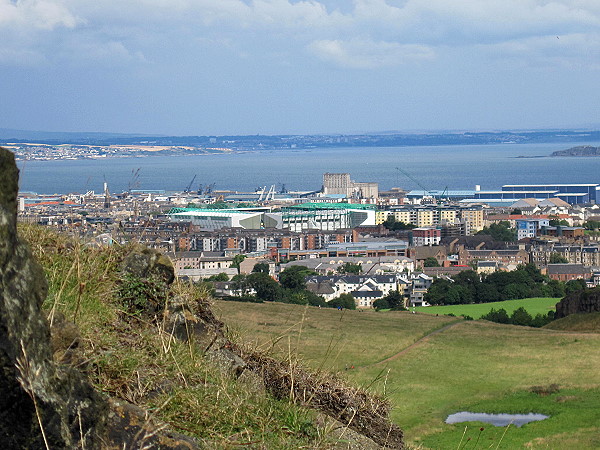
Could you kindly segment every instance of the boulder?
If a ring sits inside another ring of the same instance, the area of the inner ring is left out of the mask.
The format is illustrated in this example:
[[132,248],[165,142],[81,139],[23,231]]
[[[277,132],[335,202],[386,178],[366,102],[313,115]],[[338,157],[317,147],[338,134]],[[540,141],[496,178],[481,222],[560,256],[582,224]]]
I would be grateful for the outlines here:
[[600,312],[600,288],[596,288],[592,289],[579,291],[569,294],[558,303],[556,305],[556,310],[555,319],[563,318],[571,314],[587,313],[596,312]]
[[125,258],[122,264],[122,272],[138,278],[153,278],[162,282],[168,285],[174,281],[175,277],[175,273],[173,265],[170,259],[166,256],[157,251],[138,244],[134,246]]

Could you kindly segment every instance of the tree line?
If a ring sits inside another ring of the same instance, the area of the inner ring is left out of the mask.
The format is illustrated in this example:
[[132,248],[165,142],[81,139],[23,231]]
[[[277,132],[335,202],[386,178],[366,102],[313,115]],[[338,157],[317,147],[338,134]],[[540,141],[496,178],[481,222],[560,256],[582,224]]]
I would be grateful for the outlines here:
[[503,308],[496,310],[493,307],[488,314],[483,315],[480,319],[505,324],[510,324],[522,326],[538,327],[542,327],[554,320],[555,311],[549,311],[546,315],[539,313],[535,316],[531,316],[524,307],[519,307],[513,311],[513,313],[509,316],[506,310]]
[[496,272],[486,275],[480,275],[472,270],[463,271],[453,276],[451,280],[443,278],[436,278],[423,298],[431,305],[444,305],[478,303],[487,303],[515,299],[538,297],[561,297],[566,294],[586,288],[585,280],[572,280],[565,283],[554,280],[542,275],[540,271],[533,263],[521,265],[515,270],[508,272]]
[[[241,274],[236,275],[231,279],[233,289],[240,292],[239,296],[224,297],[224,300],[259,302],[277,302],[335,308],[356,309],[355,301],[351,294],[343,294],[327,302],[320,296],[306,289],[306,277],[317,274],[305,266],[291,266],[281,272],[279,276],[279,283],[268,274],[268,264],[255,264],[252,274],[247,275]],[[224,274],[220,274],[207,281],[227,281],[228,277]],[[252,291],[256,292],[250,295]]]

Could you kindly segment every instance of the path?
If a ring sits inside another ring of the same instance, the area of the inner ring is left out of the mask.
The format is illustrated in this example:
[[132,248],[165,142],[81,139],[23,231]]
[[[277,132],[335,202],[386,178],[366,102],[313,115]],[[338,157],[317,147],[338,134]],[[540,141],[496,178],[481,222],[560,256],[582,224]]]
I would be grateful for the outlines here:
[[419,344],[420,344],[427,340],[432,336],[445,331],[459,324],[464,323],[464,320],[457,320],[446,325],[431,332],[420,338],[412,344],[395,354],[383,360],[370,364],[358,367],[359,368],[365,368],[385,364],[391,361],[396,359],[410,350]]

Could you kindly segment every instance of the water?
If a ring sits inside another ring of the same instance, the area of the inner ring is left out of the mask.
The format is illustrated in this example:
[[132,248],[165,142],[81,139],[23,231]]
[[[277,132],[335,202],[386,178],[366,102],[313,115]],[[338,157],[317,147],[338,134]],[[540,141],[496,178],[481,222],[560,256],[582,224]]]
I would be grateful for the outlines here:
[[[121,192],[130,186],[136,189],[150,189],[183,190],[197,174],[193,189],[215,183],[215,188],[253,191],[260,186],[285,184],[288,190],[320,190],[323,172],[349,172],[355,181],[379,181],[381,191],[395,186],[410,189],[470,189],[477,185],[486,190],[497,190],[504,184],[583,183],[600,183],[600,158],[588,157],[578,158],[530,158],[536,156],[545,156],[556,150],[570,148],[573,144],[548,144],[512,144],[457,146],[308,149],[256,151],[241,153],[188,156],[156,156],[89,160],[21,161],[21,190],[42,193],[84,192],[88,190],[101,191],[104,180],[108,181],[111,192]],[[394,168],[399,167],[412,176],[413,180]],[[138,178],[132,175],[140,168]]]
[[550,416],[535,413],[521,414],[508,414],[502,413],[498,414],[480,413],[475,413],[463,411],[448,416],[445,422],[451,424],[465,422],[482,422],[501,427],[511,424],[519,427],[530,422],[544,420]]

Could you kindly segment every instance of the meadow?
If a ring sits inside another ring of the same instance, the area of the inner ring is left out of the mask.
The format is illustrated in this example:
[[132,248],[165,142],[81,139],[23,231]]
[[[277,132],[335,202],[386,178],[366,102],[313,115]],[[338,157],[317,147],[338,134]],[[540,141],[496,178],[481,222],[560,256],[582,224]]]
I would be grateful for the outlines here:
[[497,302],[473,304],[450,305],[442,306],[418,307],[414,308],[416,311],[429,314],[437,314],[442,315],[453,314],[456,316],[462,316],[467,315],[475,319],[478,319],[482,316],[490,312],[491,309],[499,310],[501,308],[505,309],[509,315],[515,310],[520,307],[524,307],[532,316],[539,314],[545,315],[551,310],[555,311],[555,305],[562,299],[558,298],[529,298],[525,299],[511,300]]
[[[406,312],[342,311],[284,304],[216,302],[214,312],[229,325],[230,332],[285,357],[297,357],[313,368],[334,371],[350,381],[386,395],[393,404],[392,419],[405,430],[407,443],[418,448],[500,448],[598,448],[600,444],[600,355],[600,334],[571,332],[496,324],[484,321],[464,321],[454,317]],[[448,415],[460,411],[521,413],[534,412],[546,414],[551,418],[520,427],[498,427],[477,423],[448,425],[443,422]],[[546,387],[557,384],[557,391]]]

